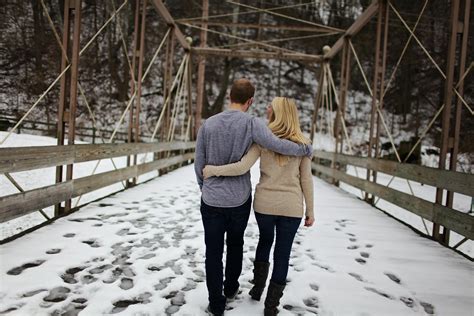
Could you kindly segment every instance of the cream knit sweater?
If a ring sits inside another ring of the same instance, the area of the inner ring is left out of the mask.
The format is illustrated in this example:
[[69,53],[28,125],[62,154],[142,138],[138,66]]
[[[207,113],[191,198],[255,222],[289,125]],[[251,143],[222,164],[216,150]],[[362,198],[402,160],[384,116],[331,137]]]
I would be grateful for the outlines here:
[[[203,172],[205,177],[218,176],[236,176],[244,174],[249,171],[253,164],[260,158],[260,166],[261,174],[260,181],[256,187],[254,202],[254,210],[259,213],[273,215],[293,217],[302,217],[303,215],[314,217],[313,208],[313,188],[311,168],[311,160],[307,157],[298,157],[286,156],[287,162],[280,166],[275,153],[254,144],[245,156],[238,162],[220,166],[207,165]],[[304,214],[303,199],[306,206],[306,211]]]

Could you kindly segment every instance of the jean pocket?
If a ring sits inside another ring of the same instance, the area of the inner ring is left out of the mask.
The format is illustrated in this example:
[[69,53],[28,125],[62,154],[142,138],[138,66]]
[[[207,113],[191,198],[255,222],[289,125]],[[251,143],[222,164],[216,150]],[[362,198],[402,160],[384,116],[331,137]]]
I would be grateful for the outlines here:
[[202,204],[201,207],[200,211],[201,211],[202,218],[207,219],[213,219],[219,217],[220,213],[218,211],[214,210],[208,206],[204,204]]

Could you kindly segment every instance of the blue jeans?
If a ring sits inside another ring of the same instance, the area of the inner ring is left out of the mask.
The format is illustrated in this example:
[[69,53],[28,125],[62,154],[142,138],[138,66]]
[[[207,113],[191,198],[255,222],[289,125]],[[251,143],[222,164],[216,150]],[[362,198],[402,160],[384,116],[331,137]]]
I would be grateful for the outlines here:
[[272,281],[278,284],[285,285],[288,272],[289,260],[293,241],[296,233],[301,222],[301,218],[261,214],[255,211],[255,215],[258,225],[260,234],[255,259],[256,262],[269,262],[270,251],[274,240],[275,230],[276,232],[276,241],[274,251],[274,255],[273,270],[271,280]]
[[[242,268],[244,237],[244,233],[248,222],[252,200],[251,195],[248,200],[242,205],[234,208],[222,208],[210,206],[201,201],[201,214],[204,227],[206,250],[205,269],[206,267],[206,281],[209,297],[209,301],[212,311],[216,313],[220,313],[224,311],[226,300],[225,296],[230,296],[236,292],[239,287],[238,279],[241,273]],[[225,273],[225,283],[223,280],[223,265],[222,261],[224,245],[224,234],[226,234],[226,243],[227,249]]]

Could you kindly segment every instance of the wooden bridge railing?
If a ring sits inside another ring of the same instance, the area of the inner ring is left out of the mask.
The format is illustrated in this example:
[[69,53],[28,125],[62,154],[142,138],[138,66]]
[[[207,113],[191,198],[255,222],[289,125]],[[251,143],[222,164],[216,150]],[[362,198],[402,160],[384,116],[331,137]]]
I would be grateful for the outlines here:
[[[0,148],[0,174],[24,171],[110,158],[140,154],[166,152],[170,153],[170,157],[88,176],[70,180],[43,187],[14,194],[0,197],[0,223],[34,212],[46,207],[51,206],[99,189],[156,170],[166,168],[194,159],[195,142],[172,142],[170,143],[138,143],[116,144],[87,144],[83,145]],[[190,150],[194,152],[183,153]]]
[[373,158],[365,158],[316,150],[313,155],[317,160],[313,164],[313,170],[328,177],[348,184],[389,202],[432,222],[443,226],[458,233],[468,239],[474,239],[474,217],[443,205],[431,202],[416,196],[399,191],[389,187],[350,175],[343,171],[323,165],[318,160],[328,160],[343,165],[350,165],[380,172],[400,178],[414,181],[470,196],[474,196],[474,175],[463,173],[420,166]]

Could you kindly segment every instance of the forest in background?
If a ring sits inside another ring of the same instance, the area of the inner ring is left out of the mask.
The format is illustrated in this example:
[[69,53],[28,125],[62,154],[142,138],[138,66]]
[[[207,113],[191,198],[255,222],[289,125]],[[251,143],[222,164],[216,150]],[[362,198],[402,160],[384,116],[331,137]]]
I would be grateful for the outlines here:
[[[60,72],[61,52],[47,19],[40,0],[21,1],[15,0],[2,0],[0,7],[0,114],[20,118]],[[309,131],[319,72],[319,65],[285,61],[221,58],[208,58],[206,70],[206,90],[203,118],[221,112],[227,101],[228,86],[236,77],[249,77],[257,86],[255,113],[262,114],[266,105],[274,96],[281,95],[295,98],[302,113],[303,130]],[[130,96],[130,76],[125,51],[130,55],[133,44],[133,26],[135,1],[128,1],[124,8],[80,59],[79,79],[100,128],[112,128],[120,116]],[[443,103],[444,80],[419,46],[413,40],[408,48],[385,98],[384,107],[389,126],[397,142],[418,136]],[[312,22],[346,29],[369,4],[371,0],[277,1],[243,1],[239,2],[262,8],[297,5],[277,12]],[[446,67],[449,13],[449,1],[436,0],[429,3],[415,33],[443,71]],[[163,65],[164,53],[161,53],[143,87],[141,121],[143,133],[150,135],[163,104]],[[365,83],[352,57],[350,89],[347,117],[347,125],[354,134],[358,126],[367,126],[369,119],[366,109],[370,102]],[[88,41],[123,2],[83,0],[81,47]],[[370,82],[372,80],[374,53],[375,17],[352,41]],[[390,12],[387,70],[387,78],[392,72],[409,36],[402,23]],[[146,33],[145,65],[149,61],[168,28],[149,3]],[[254,40],[277,40],[282,38],[307,36],[309,32],[237,29],[227,26],[212,29],[225,33]],[[273,43],[281,47],[310,54],[320,54],[324,45],[330,45],[337,40],[338,35]],[[37,121],[55,123],[60,85],[56,85],[28,118]],[[221,17],[217,21],[245,23],[259,23],[283,25],[303,25],[299,22],[267,14],[253,13]],[[189,1],[164,1],[172,16],[177,20],[202,16],[201,0]],[[474,150],[474,120],[463,106],[460,151],[472,157]],[[392,1],[410,27],[414,26],[425,1]],[[62,29],[63,11],[63,0],[43,0],[57,31]],[[249,10],[224,1],[209,0],[210,15],[245,12]],[[235,44],[236,40],[219,34],[208,33],[208,47],[214,47]],[[82,100],[79,99],[77,127],[91,127],[91,120]],[[438,118],[428,137],[429,145],[439,146],[441,122]],[[465,79],[465,99],[472,107],[474,84],[472,72]],[[179,25],[185,36],[192,37],[194,46],[198,46],[200,29]],[[337,85],[339,80],[340,54],[330,64]],[[174,73],[183,57],[183,50],[177,45],[175,50]],[[474,23],[471,18],[469,37],[468,56],[472,56]],[[197,64],[195,59],[193,71],[196,83]],[[122,41],[120,33],[124,34],[126,48]],[[54,125],[48,134],[55,135]]]

